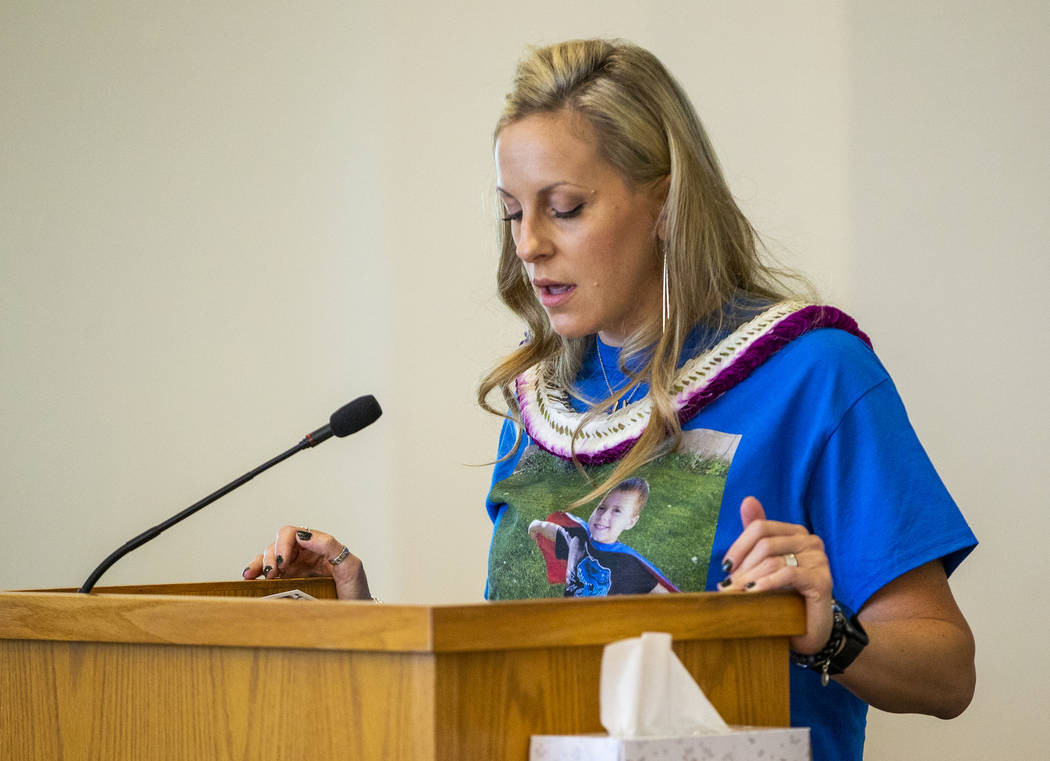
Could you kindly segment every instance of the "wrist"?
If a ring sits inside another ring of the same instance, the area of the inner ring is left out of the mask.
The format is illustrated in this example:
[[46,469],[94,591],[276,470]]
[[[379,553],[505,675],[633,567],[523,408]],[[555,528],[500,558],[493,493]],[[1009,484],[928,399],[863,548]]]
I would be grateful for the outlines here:
[[356,600],[371,599],[370,591],[366,574],[362,561],[356,555],[350,554],[340,564],[330,566],[330,572],[336,586],[339,599]]
[[810,654],[791,653],[791,659],[794,664],[802,668],[818,671],[821,675],[822,684],[826,685],[830,676],[843,673],[869,642],[868,637],[856,616],[850,616],[837,601],[832,600],[832,629],[828,640],[824,647],[816,653]]

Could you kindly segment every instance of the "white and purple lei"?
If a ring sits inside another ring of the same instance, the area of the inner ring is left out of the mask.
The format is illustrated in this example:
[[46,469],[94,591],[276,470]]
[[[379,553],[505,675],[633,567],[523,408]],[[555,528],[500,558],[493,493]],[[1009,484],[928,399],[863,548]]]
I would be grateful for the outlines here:
[[[785,300],[774,305],[743,325],[710,349],[685,362],[676,375],[672,388],[680,422],[684,425],[704,408],[746,378],[759,366],[792,340],[816,328],[837,328],[857,336],[870,346],[871,342],[853,319],[837,308]],[[552,383],[549,372],[539,364],[516,378],[516,396],[526,432],[543,450],[566,460],[572,459],[573,436],[586,414],[572,409],[567,392]],[[618,460],[639,440],[649,420],[651,403],[646,397],[586,422],[575,439],[575,455],[583,465],[600,465]]]

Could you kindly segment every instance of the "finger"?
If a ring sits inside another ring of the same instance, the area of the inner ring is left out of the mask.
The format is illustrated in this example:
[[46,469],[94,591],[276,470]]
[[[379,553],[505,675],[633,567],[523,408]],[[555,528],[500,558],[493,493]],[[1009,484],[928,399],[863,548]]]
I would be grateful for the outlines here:
[[815,552],[823,554],[824,550],[823,542],[816,536],[803,531],[787,534],[778,534],[762,537],[755,542],[748,553],[739,563],[734,571],[734,575],[745,572],[771,558],[775,559],[777,567],[788,565],[787,556],[794,555],[797,562],[801,564],[801,558],[806,554]]
[[263,563],[262,574],[265,579],[273,579],[278,577],[278,570],[276,567],[276,558],[275,545],[271,544],[263,550]]
[[741,502],[740,512],[743,526],[746,528],[753,522],[757,520],[764,520],[766,516],[763,508],[759,500],[752,496],[748,496]]
[[271,566],[271,570],[268,574],[268,578],[274,578],[283,577],[287,578],[316,575],[314,568],[315,557],[310,553],[303,551],[296,540],[296,532],[307,530],[297,526],[286,525],[277,530],[269,553],[264,552],[264,570],[266,565]]
[[798,566],[789,565],[787,553],[771,555],[755,563],[745,570],[738,571],[731,576],[732,583],[723,588],[729,591],[743,590],[748,591],[765,591],[790,588],[798,590],[810,587],[812,583],[808,578],[811,573],[809,557],[812,553],[791,553],[797,560]]
[[755,569],[754,576],[745,583],[741,591],[755,592],[793,589],[800,592],[800,587],[808,589],[813,585],[812,581],[807,579],[808,572],[799,572],[799,569],[786,566],[782,563],[777,563],[774,558],[770,558]]
[[767,520],[760,502],[752,497],[748,497],[741,503],[741,518],[745,527],[723,556],[722,567],[723,572],[730,573],[741,567],[745,559],[758,541],[767,536],[786,535],[804,535],[808,533],[804,527],[784,522]]
[[[724,580],[719,587],[720,591],[734,592],[743,591],[763,591],[780,588],[770,584],[769,579],[787,568],[782,556],[775,556],[766,558],[747,569],[738,571]],[[792,571],[798,570],[792,567]]]
[[288,566],[288,561],[292,560],[292,550],[295,545],[293,537],[294,535],[294,528],[289,526],[284,526],[277,530],[273,545],[273,578],[281,577]]
[[315,558],[314,563],[321,560],[327,561],[338,556],[345,545],[328,533],[311,529],[299,528],[292,532],[292,536],[298,548],[310,553]]
[[771,554],[747,569],[732,574],[731,583],[721,588],[727,591],[765,591],[777,589],[793,589],[808,600],[831,600],[832,580],[828,560],[819,537],[812,536],[808,539],[811,549]]
[[[813,550],[772,554],[725,579],[719,586],[719,591],[763,591],[792,589],[806,597],[815,599],[831,598],[831,577],[826,556],[823,551]],[[797,565],[792,565],[788,560],[793,555]]]
[[261,575],[263,566],[263,558],[262,554],[259,554],[242,570],[242,578],[247,579],[255,579]]

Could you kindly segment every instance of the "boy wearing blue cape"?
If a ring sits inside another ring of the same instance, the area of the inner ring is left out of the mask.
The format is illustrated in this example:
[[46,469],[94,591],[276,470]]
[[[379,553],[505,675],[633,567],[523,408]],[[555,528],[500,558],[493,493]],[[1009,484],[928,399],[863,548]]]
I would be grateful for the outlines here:
[[643,478],[632,478],[619,483],[602,499],[587,521],[566,512],[553,513],[545,521],[533,520],[527,532],[537,543],[547,563],[548,579],[551,583],[565,581],[565,597],[603,596],[613,594],[665,593],[679,590],[652,563],[630,547],[618,541],[620,534],[636,525],[649,496],[649,483]]

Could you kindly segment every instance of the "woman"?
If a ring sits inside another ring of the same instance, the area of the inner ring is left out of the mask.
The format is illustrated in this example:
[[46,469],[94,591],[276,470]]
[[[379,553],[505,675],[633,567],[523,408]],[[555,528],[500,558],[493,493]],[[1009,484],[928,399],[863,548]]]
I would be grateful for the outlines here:
[[[791,723],[813,727],[814,759],[861,758],[866,706],[952,718],[968,705],[974,688],[973,637],[949,590],[947,576],[977,543],[914,436],[892,383],[854,322],[837,310],[794,301],[780,274],[759,262],[755,233],[734,202],[698,118],[683,91],[651,53],[619,42],[575,41],[535,50],[522,61],[495,134],[498,191],[503,209],[498,285],[501,298],[529,327],[526,340],[482,381],[478,395],[481,406],[499,388],[511,412],[503,429],[488,507],[495,524],[487,591],[490,598],[563,594],[565,548],[530,535],[529,526],[599,499],[628,477],[644,477],[652,487],[645,514],[632,524],[630,546],[582,535],[577,545],[601,550],[575,561],[580,589],[605,594],[618,563],[635,553],[682,591],[749,592],[790,588],[805,599],[807,630],[792,640]],[[329,534],[285,526],[274,543],[245,570],[244,577],[331,573],[343,598],[368,598],[368,584],[360,561]]]

